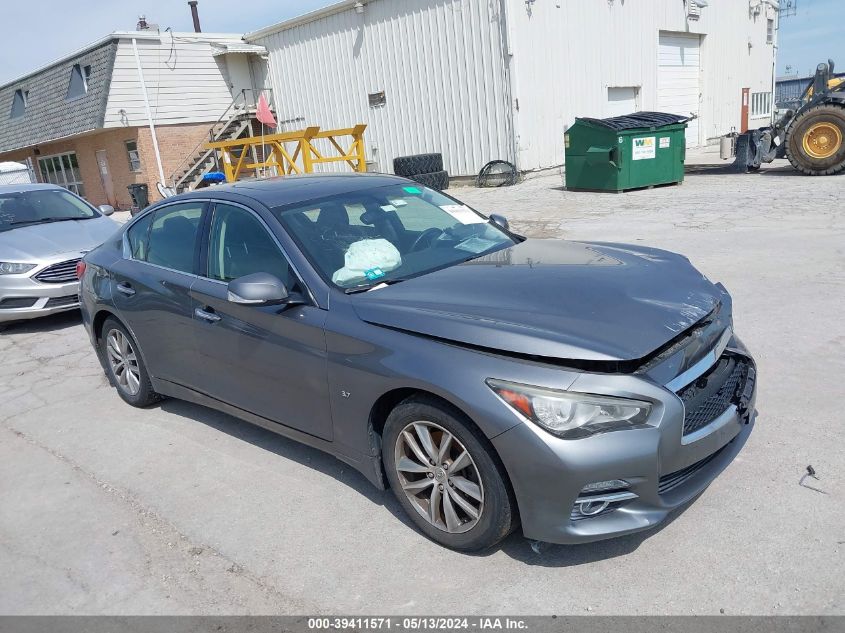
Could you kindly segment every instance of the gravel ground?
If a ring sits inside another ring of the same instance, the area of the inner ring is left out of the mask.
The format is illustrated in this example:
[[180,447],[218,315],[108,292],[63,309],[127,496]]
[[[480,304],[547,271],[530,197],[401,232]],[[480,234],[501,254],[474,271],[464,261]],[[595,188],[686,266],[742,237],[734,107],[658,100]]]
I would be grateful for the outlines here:
[[[413,530],[390,494],[376,491],[359,475],[332,458],[217,412],[173,400],[143,411],[127,407],[107,385],[75,312],[8,328],[0,343],[0,613],[155,614],[359,613],[404,614],[496,613],[529,614],[844,614],[845,480],[841,406],[845,368],[845,216],[842,205],[845,177],[808,178],[779,163],[754,175],[731,175],[711,154],[696,156],[684,185],[615,195],[565,192],[557,175],[541,176],[504,190],[455,189],[452,193],[483,211],[505,213],[517,230],[535,236],[641,243],[683,252],[710,278],[724,282],[734,296],[736,329],[759,360],[759,385],[757,426],[739,457],[699,499],[656,532],[574,547],[542,545],[537,552],[517,533],[494,551],[472,557],[441,549]],[[798,485],[808,463],[818,472],[817,491]]]

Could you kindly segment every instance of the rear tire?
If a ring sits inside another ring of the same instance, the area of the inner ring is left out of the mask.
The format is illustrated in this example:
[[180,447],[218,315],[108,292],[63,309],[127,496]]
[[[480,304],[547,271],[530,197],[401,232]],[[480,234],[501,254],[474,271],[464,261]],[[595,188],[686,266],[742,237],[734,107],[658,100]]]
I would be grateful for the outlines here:
[[106,373],[111,383],[117,390],[119,396],[130,405],[137,407],[145,407],[161,400],[161,396],[154,391],[138,345],[125,326],[114,318],[108,318],[103,324],[100,341],[100,350],[105,363]]
[[833,105],[819,105],[808,110],[791,125],[786,143],[786,157],[795,168],[808,175],[832,175],[845,170],[845,108]]
[[518,522],[515,503],[505,472],[488,440],[457,410],[430,398],[412,397],[399,404],[388,417],[383,434],[383,459],[388,480],[397,499],[410,518],[422,532],[437,543],[458,551],[476,551],[492,547],[506,537]]

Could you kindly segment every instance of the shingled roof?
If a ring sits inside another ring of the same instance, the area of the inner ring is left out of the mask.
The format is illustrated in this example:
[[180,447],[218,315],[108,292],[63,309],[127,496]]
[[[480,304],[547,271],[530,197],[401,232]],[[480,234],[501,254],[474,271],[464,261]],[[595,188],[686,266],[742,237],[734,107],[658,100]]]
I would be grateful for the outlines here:
[[[102,127],[117,44],[117,40],[111,40],[101,45],[60,61],[35,73],[0,87],[0,152],[8,151],[51,141],[92,130]],[[76,63],[82,68],[90,66],[87,92],[82,96],[72,100],[67,99],[72,70]],[[28,92],[26,109],[23,116],[11,118],[13,101],[17,90]]]

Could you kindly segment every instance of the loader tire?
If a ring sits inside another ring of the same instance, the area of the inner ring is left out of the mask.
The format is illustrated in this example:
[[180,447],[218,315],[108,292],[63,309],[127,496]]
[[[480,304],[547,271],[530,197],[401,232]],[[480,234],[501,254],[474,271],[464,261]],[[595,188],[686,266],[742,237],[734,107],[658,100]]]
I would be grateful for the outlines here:
[[448,189],[449,183],[449,174],[445,171],[439,171],[432,173],[426,173],[410,176],[410,179],[434,190],[441,191]]
[[792,123],[786,141],[786,157],[795,168],[808,175],[833,175],[845,170],[845,108],[829,104],[814,107],[808,110]]
[[429,153],[393,158],[394,175],[405,177],[411,177],[420,174],[425,174],[443,171],[443,163],[442,154],[438,153]]

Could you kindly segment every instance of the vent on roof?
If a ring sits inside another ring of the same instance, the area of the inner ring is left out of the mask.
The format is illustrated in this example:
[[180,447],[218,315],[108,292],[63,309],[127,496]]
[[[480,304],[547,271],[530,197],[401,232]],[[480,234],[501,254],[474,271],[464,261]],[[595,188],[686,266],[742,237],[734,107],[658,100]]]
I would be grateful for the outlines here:
[[701,13],[701,9],[703,6],[707,6],[707,2],[700,0],[685,0],[687,7],[687,18],[690,20],[699,20]]
[[28,101],[29,90],[17,89],[14,94],[10,116],[11,119],[22,117],[25,113]]
[[71,70],[71,75],[66,100],[73,100],[82,97],[87,93],[88,87],[88,77],[91,71],[91,67],[86,65],[84,69],[78,64],[74,64]]

